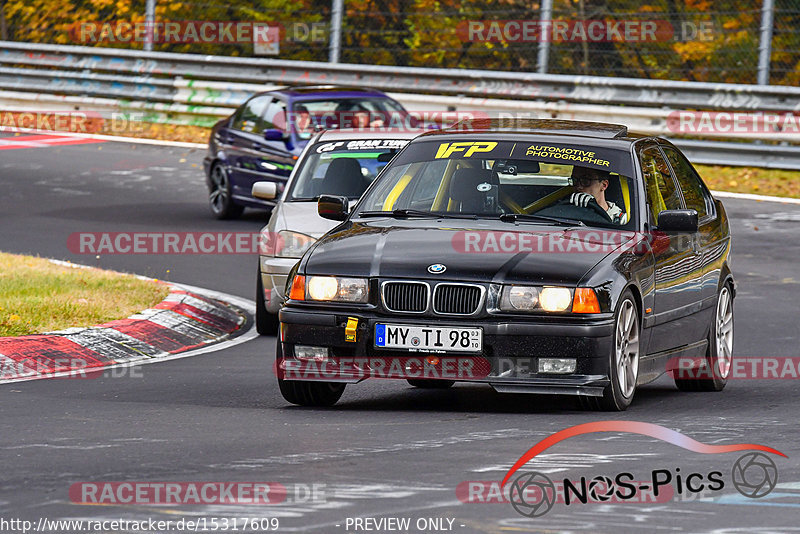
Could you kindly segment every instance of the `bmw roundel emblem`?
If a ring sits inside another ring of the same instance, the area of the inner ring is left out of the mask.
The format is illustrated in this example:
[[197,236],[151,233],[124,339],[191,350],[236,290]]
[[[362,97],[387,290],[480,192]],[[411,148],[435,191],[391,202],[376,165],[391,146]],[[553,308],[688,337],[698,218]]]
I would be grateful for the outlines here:
[[429,273],[434,274],[440,274],[446,271],[446,267],[444,264],[440,264],[439,263],[435,264],[429,265],[427,269]]

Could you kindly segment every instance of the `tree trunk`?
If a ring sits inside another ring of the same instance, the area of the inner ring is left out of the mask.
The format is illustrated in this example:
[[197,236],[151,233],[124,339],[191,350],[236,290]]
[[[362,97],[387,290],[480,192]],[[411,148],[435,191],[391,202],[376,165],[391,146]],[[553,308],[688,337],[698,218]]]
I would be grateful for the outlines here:
[[8,28],[5,15],[5,8],[6,0],[0,0],[0,40],[5,41],[9,40]]

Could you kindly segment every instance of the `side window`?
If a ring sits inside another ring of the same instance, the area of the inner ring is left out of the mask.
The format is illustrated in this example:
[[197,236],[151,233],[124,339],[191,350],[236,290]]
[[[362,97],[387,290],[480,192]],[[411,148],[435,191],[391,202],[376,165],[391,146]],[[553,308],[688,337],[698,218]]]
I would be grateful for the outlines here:
[[698,213],[698,218],[702,219],[710,212],[712,204],[712,200],[704,187],[700,178],[683,155],[671,147],[662,147],[663,150],[675,174],[683,194],[687,209],[695,209]]
[[258,134],[262,133],[264,129],[263,116],[266,109],[272,98],[271,96],[265,95],[264,96],[256,97],[247,102],[239,111],[233,123],[233,129],[240,130],[244,132]]
[[641,151],[639,155],[644,179],[651,220],[654,224],[658,224],[658,215],[661,211],[673,209],[681,209],[680,195],[677,189],[666,161],[656,146],[649,146]]
[[286,105],[283,101],[277,100],[273,100],[266,109],[264,116],[264,123],[263,130],[271,129],[286,130]]

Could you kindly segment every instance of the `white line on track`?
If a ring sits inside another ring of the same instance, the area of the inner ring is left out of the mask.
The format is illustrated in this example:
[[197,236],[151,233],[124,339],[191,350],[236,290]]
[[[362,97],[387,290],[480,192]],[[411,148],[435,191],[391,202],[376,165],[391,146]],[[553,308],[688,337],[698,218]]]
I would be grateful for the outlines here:
[[716,191],[712,191],[712,196],[723,198],[730,198],[744,200],[749,200],[763,202],[774,202],[800,205],[800,198],[795,198],[781,197],[762,195],[730,192]]
[[[67,137],[101,140],[162,146],[185,148],[192,148],[207,149],[207,144],[150,139],[96,134],[89,134],[73,132],[65,132],[50,130],[42,130],[17,128],[12,131],[16,133],[35,134],[49,134]],[[17,137],[18,138],[2,138],[5,139],[25,139]],[[5,131],[0,127],[0,132]]]

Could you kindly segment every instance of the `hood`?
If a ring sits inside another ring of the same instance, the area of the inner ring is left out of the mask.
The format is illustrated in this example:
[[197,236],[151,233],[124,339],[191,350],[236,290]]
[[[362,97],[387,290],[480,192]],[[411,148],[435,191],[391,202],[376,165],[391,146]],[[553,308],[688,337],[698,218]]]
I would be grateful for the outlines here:
[[[632,232],[564,228],[523,224],[516,225],[494,221],[474,221],[456,220],[434,221],[428,219],[398,220],[378,219],[348,223],[319,241],[301,267],[306,274],[419,279],[574,285],[590,270],[623,243],[634,237]],[[447,267],[443,273],[434,275],[427,271],[428,265],[442,263]]]
[[276,224],[275,231],[288,230],[305,234],[317,239],[340,223],[338,222],[325,219],[319,216],[317,210],[317,202],[281,202],[276,208],[279,218]]

